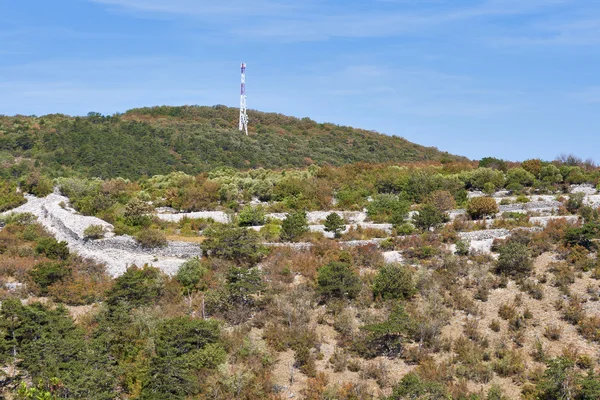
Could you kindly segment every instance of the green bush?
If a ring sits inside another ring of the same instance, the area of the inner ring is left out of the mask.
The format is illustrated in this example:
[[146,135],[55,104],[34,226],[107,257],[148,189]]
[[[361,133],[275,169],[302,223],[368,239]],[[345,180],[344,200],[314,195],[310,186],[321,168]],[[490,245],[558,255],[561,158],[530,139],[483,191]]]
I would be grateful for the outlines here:
[[387,399],[390,400],[419,399],[448,399],[450,396],[445,386],[440,383],[425,380],[421,378],[415,372],[410,372],[404,376],[398,385],[394,387],[392,395]]
[[441,211],[433,205],[429,204],[425,204],[421,206],[418,212],[413,218],[413,222],[415,226],[423,230],[427,230],[438,227],[444,223],[449,221],[449,217],[446,213]]
[[243,208],[238,215],[238,222],[239,226],[257,226],[264,225],[265,221],[265,212],[262,206],[258,206],[254,207],[249,205]]
[[235,261],[249,265],[253,265],[259,262],[266,254],[267,250],[261,243],[260,237],[258,233],[252,230],[241,227],[236,227],[228,225],[214,225],[204,231],[205,240],[201,244],[202,251],[213,257]]
[[407,299],[413,296],[416,292],[413,281],[413,274],[411,270],[405,266],[394,264],[387,264],[380,268],[373,282],[373,294],[375,298],[380,297],[385,300],[392,299]]
[[149,249],[167,247],[168,243],[165,233],[159,230],[155,229],[143,229],[135,235],[136,241],[144,248]]
[[326,232],[332,232],[336,238],[340,237],[341,232],[345,229],[345,223],[343,218],[333,211],[332,213],[328,214],[324,223]]
[[26,201],[22,193],[17,193],[15,184],[0,179],[0,213],[17,207],[25,203]]
[[319,294],[326,298],[355,298],[361,290],[362,285],[359,277],[351,268],[350,264],[343,262],[333,261],[319,269],[317,280]]
[[399,223],[405,219],[410,207],[410,203],[407,201],[399,199],[398,196],[390,194],[380,194],[375,196],[371,202],[367,206],[367,214],[370,219],[377,223],[384,223],[389,222],[394,224]]
[[282,241],[295,241],[302,237],[308,230],[308,224],[307,219],[306,212],[302,211],[296,211],[288,214],[282,223],[280,237]]
[[499,208],[496,202],[493,198],[489,197],[475,197],[470,200],[467,204],[467,213],[474,219],[479,219],[488,216],[492,216],[499,212]]
[[139,307],[151,304],[158,301],[164,290],[164,278],[160,270],[157,268],[146,266],[139,268],[134,265],[128,268],[124,274],[115,279],[115,285],[107,292],[106,301],[110,306],[115,306],[122,303],[129,307]]
[[51,259],[59,259],[66,260],[69,256],[69,252],[67,242],[63,241],[59,242],[52,237],[41,237],[36,240],[36,245],[35,250],[36,254],[46,255],[45,256]]
[[499,248],[499,255],[496,266],[496,269],[498,273],[510,275],[528,275],[532,269],[533,263],[531,256],[531,252],[525,244],[513,241],[509,241]]
[[104,237],[105,231],[103,226],[101,225],[89,225],[84,231],[84,238],[87,239],[100,239]]
[[203,279],[209,270],[204,266],[203,266],[201,261],[198,257],[194,257],[181,265],[175,277],[184,288],[191,291],[198,290],[205,290],[207,286]]
[[44,295],[48,293],[48,287],[57,282],[71,275],[71,269],[64,266],[60,263],[52,262],[44,262],[38,264],[31,270],[29,272],[30,277],[40,289],[40,294]]
[[125,221],[128,225],[133,226],[141,226],[145,227],[149,226],[152,220],[152,216],[150,214],[153,208],[145,202],[139,199],[135,198],[132,199],[126,204],[124,214]]

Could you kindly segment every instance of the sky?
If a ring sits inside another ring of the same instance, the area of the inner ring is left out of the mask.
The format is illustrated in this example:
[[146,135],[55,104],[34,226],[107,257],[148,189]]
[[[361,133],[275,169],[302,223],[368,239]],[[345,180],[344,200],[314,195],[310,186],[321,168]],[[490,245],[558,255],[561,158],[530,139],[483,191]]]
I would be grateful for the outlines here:
[[491,156],[515,161],[538,157],[548,161],[567,153],[600,161],[600,0],[111,0],[4,0],[0,2],[0,114],[44,115],[50,113],[84,115],[91,111],[110,114],[141,106],[194,104],[239,106],[240,62],[247,63],[248,108],[399,135],[411,141],[475,159]]

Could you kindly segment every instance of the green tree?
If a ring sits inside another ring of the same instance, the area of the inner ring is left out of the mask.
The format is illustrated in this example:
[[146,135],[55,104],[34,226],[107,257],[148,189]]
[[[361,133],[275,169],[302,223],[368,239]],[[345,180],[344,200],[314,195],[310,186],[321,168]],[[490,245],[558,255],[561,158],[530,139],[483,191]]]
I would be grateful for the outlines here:
[[106,301],[110,306],[117,306],[120,302],[131,308],[139,307],[151,304],[157,301],[164,291],[164,277],[159,269],[145,265],[143,268],[139,268],[134,265],[128,268],[122,275],[115,279],[115,285],[107,292]]
[[206,283],[202,280],[208,272],[208,270],[202,263],[198,257],[194,257],[182,264],[178,270],[176,276],[177,281],[187,290],[193,291],[196,290],[204,290],[206,287]]
[[239,226],[257,226],[264,225],[265,221],[265,212],[263,206],[258,206],[254,207],[249,205],[242,209],[238,215],[238,222]]
[[515,241],[509,241],[499,248],[499,256],[497,262],[496,269],[498,273],[513,275],[526,275],[530,273],[533,264],[530,251],[526,245]]
[[537,398],[541,400],[567,400],[575,398],[575,391],[576,377],[574,373],[574,363],[569,359],[565,357],[558,357],[548,361],[546,370],[542,379],[537,386],[538,394]]
[[149,376],[142,390],[141,399],[185,399],[197,394],[199,390],[199,383],[198,374],[203,370],[213,369],[225,361],[226,353],[220,339],[220,324],[214,320],[200,320],[187,317],[178,317],[165,320],[158,326],[155,342],[155,355],[150,364]]
[[333,232],[336,238],[340,237],[341,232],[345,229],[345,225],[344,220],[338,213],[332,212],[327,215],[324,225],[325,225],[325,232]]
[[382,322],[363,326],[361,329],[369,333],[366,339],[366,345],[369,349],[369,355],[375,355],[396,356],[402,352],[402,343],[410,330],[411,320],[402,303],[397,301],[389,315],[386,321]]
[[413,296],[416,292],[413,281],[413,273],[409,268],[398,264],[387,264],[380,268],[373,282],[373,294],[375,298],[380,297],[385,300],[392,299],[407,299]]
[[421,400],[446,400],[451,398],[445,386],[441,383],[424,380],[417,373],[411,372],[404,376],[398,385],[393,389],[393,393],[387,400],[406,400],[410,399]]
[[428,230],[431,228],[436,228],[449,220],[448,215],[440,210],[434,206],[430,204],[423,204],[417,213],[413,218],[413,222],[415,226],[423,230]]
[[467,213],[474,219],[478,219],[483,218],[487,216],[491,216],[499,212],[499,208],[496,202],[493,198],[489,197],[475,197],[470,200],[467,204]]
[[52,237],[44,236],[36,240],[35,253],[43,255],[51,259],[55,259],[66,260],[69,256],[68,244],[64,241],[58,241]]
[[228,225],[214,225],[204,231],[205,240],[201,244],[202,251],[213,257],[230,260],[248,265],[253,265],[259,262],[266,254],[267,250],[260,242],[260,236],[257,232],[241,227],[235,227]]
[[35,267],[28,272],[32,280],[37,284],[40,289],[40,294],[45,295],[48,293],[48,287],[55,283],[60,281],[71,275],[72,271],[71,269],[59,263],[53,262],[43,262],[35,265]]
[[306,212],[302,211],[296,211],[288,214],[283,221],[281,230],[280,237],[282,241],[296,241],[305,234],[308,230],[308,224],[307,219]]
[[333,261],[319,269],[317,280],[319,294],[326,298],[355,298],[361,290],[362,285],[359,277],[351,268],[350,264],[338,261]]
[[399,199],[398,196],[390,194],[381,194],[374,196],[373,200],[367,206],[367,216],[375,222],[384,222],[397,223],[399,220],[403,221],[410,208],[410,203],[407,201]]

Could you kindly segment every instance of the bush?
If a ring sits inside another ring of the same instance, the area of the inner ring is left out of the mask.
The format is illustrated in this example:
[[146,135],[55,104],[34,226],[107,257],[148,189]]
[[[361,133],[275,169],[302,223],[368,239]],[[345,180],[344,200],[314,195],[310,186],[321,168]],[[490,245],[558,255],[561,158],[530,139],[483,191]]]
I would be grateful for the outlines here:
[[405,219],[410,207],[410,203],[399,199],[396,195],[388,194],[378,194],[367,206],[367,214],[370,219],[377,223],[382,223],[389,222],[394,224],[398,224]]
[[467,213],[474,219],[480,219],[480,218],[493,215],[499,212],[498,206],[496,202],[493,198],[487,197],[475,197],[470,200],[467,204]]
[[238,215],[238,222],[239,226],[259,226],[264,225],[265,221],[265,212],[262,206],[258,206],[254,207],[249,205],[243,208]]
[[361,290],[362,285],[359,277],[351,268],[349,264],[343,262],[333,261],[319,269],[317,280],[319,294],[326,298],[334,297],[337,298],[355,298]]
[[28,272],[31,278],[40,289],[40,294],[44,295],[48,293],[48,287],[55,283],[60,281],[71,274],[71,269],[68,268],[59,263],[51,262],[44,262],[36,265],[33,269]]
[[17,207],[25,203],[26,201],[22,193],[18,193],[16,190],[16,185],[4,180],[0,180],[0,213]]
[[216,225],[205,230],[204,233],[206,239],[201,245],[201,250],[211,256],[234,261],[249,265],[253,265],[260,261],[268,251],[260,242],[260,237],[258,233],[252,230],[241,227],[235,227],[228,225]]
[[456,206],[456,201],[452,195],[449,191],[441,190],[436,190],[429,195],[425,203],[432,205],[442,212],[446,212],[455,208]]
[[69,256],[69,251],[67,246],[67,242],[63,241],[59,242],[55,239],[51,237],[42,237],[38,239],[37,238],[35,250],[36,254],[46,255],[45,256],[51,259],[59,259],[66,260]]
[[340,234],[345,228],[345,224],[343,218],[336,213],[333,212],[327,215],[324,225],[325,225],[325,231],[329,232],[333,232],[335,237],[338,238]]
[[166,236],[162,231],[155,229],[143,229],[136,234],[135,238],[140,245],[144,248],[148,248],[149,249],[154,248],[158,248],[167,247],[168,243]]
[[105,233],[104,228],[102,225],[89,225],[84,231],[84,238],[87,239],[99,239],[103,238]]
[[202,290],[206,289],[206,283],[201,281],[208,272],[207,268],[202,265],[201,260],[197,257],[195,257],[182,264],[177,272],[176,277],[177,281],[186,289],[191,291],[196,290]]
[[124,214],[125,221],[128,225],[133,226],[149,226],[152,220],[152,216],[148,214],[150,214],[153,208],[145,202],[139,199],[135,198],[126,203]]
[[512,241],[510,241],[499,248],[499,255],[496,267],[498,273],[510,275],[528,275],[532,268],[533,263],[531,257],[531,253],[527,246],[524,244]]
[[296,212],[289,213],[283,221],[282,224],[280,236],[282,241],[295,241],[297,240],[308,231],[308,224],[307,219],[306,212],[302,211],[294,211]]
[[404,266],[395,264],[389,264],[381,267],[373,282],[373,294],[375,298],[380,297],[385,300],[392,299],[406,299],[412,297],[416,292],[413,281],[413,275],[411,270]]
[[447,214],[439,210],[434,206],[430,204],[424,204],[420,209],[418,213],[413,218],[413,222],[415,226],[419,228],[424,230],[428,230],[431,228],[435,228],[450,220]]
[[164,279],[161,271],[157,268],[146,266],[139,268],[134,265],[128,268],[123,275],[115,279],[115,284],[107,293],[107,298],[106,302],[111,306],[115,306],[120,303],[124,303],[130,307],[138,307],[154,303],[159,299],[163,292],[164,286]]
[[392,394],[387,400],[419,399],[445,399],[450,398],[447,390],[443,384],[422,379],[415,372],[410,372],[404,376],[398,385],[394,389]]

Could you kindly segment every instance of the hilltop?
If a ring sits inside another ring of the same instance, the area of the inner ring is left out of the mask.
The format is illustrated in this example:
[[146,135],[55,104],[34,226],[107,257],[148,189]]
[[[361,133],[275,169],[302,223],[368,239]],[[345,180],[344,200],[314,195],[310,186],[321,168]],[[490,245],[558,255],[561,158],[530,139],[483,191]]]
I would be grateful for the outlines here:
[[6,160],[9,156],[33,159],[53,171],[72,170],[91,177],[109,178],[118,176],[132,179],[177,171],[195,174],[223,167],[246,169],[262,167],[272,169],[305,167],[312,164],[337,166],[359,162],[366,163],[467,160],[431,147],[424,147],[397,136],[390,136],[365,130],[285,116],[280,114],[250,111],[250,136],[241,135],[237,128],[238,109],[218,105],[213,107],[193,106],[172,107],[166,106],[133,109],[121,114],[106,116],[93,112],[84,117],[61,115],[0,117],[0,151]]

